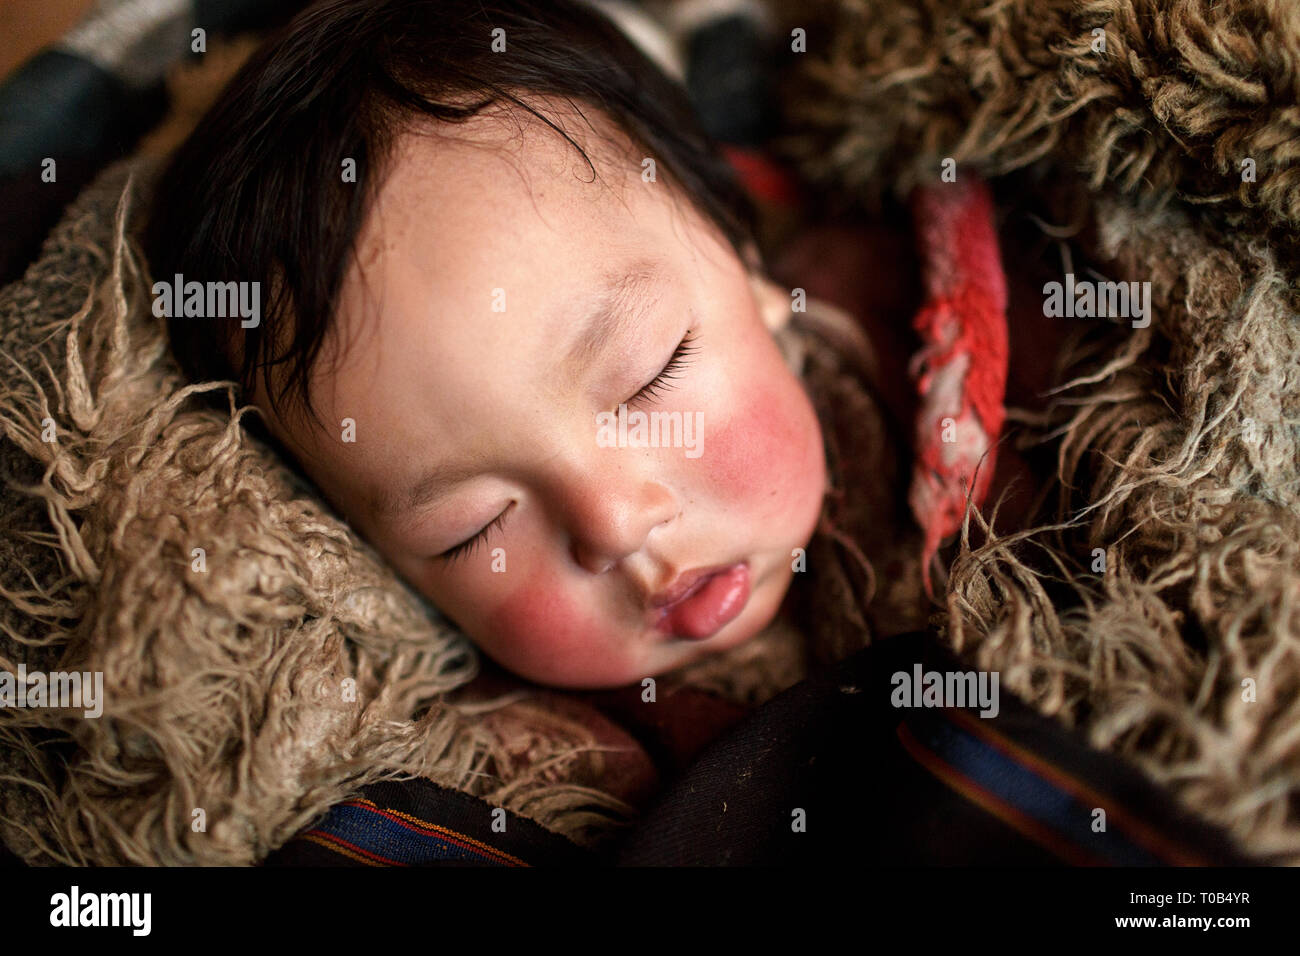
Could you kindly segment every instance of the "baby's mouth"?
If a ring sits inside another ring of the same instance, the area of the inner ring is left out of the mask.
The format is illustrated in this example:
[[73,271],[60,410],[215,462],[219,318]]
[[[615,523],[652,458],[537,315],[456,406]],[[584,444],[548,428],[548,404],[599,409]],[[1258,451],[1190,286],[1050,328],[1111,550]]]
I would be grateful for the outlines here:
[[688,573],[671,587],[653,599],[650,613],[656,629],[662,633],[695,640],[710,638],[738,616],[747,604],[751,590],[750,571],[746,561],[735,564]]

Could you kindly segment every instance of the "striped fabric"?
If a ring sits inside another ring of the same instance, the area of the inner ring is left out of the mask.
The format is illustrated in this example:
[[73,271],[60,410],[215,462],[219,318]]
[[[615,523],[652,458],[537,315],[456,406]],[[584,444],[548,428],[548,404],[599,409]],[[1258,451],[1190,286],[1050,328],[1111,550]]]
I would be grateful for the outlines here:
[[776,696],[704,751],[640,821],[618,851],[619,866],[755,866],[842,867],[846,859],[866,866],[1249,866],[1221,831],[1181,809],[1170,794],[1116,754],[1092,749],[1084,737],[1029,708],[1003,687],[975,705],[895,694],[918,669],[932,675],[976,674],[930,633],[918,631],[884,638]]
[[524,861],[462,833],[430,822],[413,815],[381,808],[369,799],[358,799],[336,805],[320,823],[298,837],[363,865],[376,866],[407,866],[438,861],[460,861],[485,865],[528,866]]
[[583,866],[599,862],[594,854],[533,822],[465,793],[440,786],[426,778],[388,781],[366,786],[357,797],[340,803],[266,859],[265,866],[316,865],[355,867],[469,866],[522,867],[542,865]]
[[[1209,865],[1209,861],[1191,849],[1174,843],[1128,812],[1116,797],[1083,780],[1041,754],[1033,753],[996,731],[994,724],[958,708],[912,711],[895,729],[900,742],[913,759],[954,791],[1069,864],[1085,866],[1108,865]],[[1104,827],[1101,831],[1097,809],[1105,810]]]

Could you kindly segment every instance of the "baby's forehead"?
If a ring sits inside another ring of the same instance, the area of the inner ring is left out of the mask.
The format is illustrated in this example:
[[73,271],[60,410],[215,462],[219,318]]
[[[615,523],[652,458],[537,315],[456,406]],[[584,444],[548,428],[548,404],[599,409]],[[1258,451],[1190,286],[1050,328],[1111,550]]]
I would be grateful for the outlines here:
[[517,199],[521,189],[529,193],[560,189],[573,198],[596,202],[601,187],[620,191],[640,180],[647,160],[654,159],[604,111],[594,107],[536,105],[541,118],[518,106],[505,107],[498,104],[461,123],[423,122],[407,128],[395,138],[380,194],[431,180],[480,187]]
[[604,256],[617,246],[634,247],[649,236],[662,234],[670,220],[688,206],[665,179],[642,176],[646,160],[641,147],[601,110],[585,106],[544,112],[560,131],[521,108],[494,108],[459,124],[423,124],[398,136],[393,142],[381,187],[374,197],[357,238],[357,266],[345,276],[344,289],[360,275],[369,285],[402,275],[405,280],[453,281],[456,272],[508,272],[530,261],[545,265],[567,256],[566,268],[582,265],[576,257]]

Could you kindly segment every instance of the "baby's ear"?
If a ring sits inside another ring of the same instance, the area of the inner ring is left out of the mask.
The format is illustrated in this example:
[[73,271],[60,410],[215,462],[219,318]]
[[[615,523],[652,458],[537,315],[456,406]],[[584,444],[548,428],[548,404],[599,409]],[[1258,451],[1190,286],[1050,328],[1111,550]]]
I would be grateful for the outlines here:
[[756,244],[751,240],[744,247],[743,258],[751,288],[764,323],[774,335],[787,325],[791,317],[790,299],[785,290],[778,286],[767,277],[761,254]]
[[787,325],[792,315],[790,298],[786,290],[770,280],[761,270],[751,270],[748,274],[750,285],[764,323],[774,335]]

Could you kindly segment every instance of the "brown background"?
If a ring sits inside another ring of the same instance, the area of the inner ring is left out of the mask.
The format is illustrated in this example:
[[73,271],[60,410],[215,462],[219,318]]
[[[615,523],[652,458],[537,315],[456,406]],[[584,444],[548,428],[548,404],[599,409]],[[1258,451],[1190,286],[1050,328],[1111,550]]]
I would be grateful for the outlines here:
[[93,0],[3,0],[0,4],[0,78],[5,77],[43,47],[55,41],[76,24],[93,5]]

